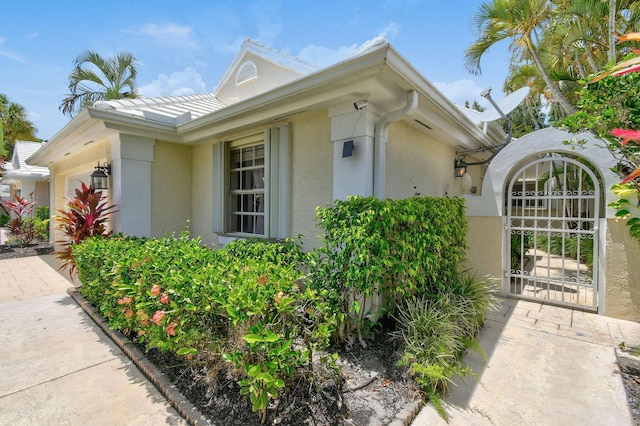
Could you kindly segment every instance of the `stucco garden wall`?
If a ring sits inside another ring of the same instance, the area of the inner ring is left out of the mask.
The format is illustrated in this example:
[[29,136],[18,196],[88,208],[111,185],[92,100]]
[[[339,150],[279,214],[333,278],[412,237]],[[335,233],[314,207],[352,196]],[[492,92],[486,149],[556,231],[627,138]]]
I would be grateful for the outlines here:
[[614,219],[607,219],[606,248],[605,315],[617,318],[634,321],[640,321],[640,243],[636,240],[632,239],[628,232],[628,228],[625,224]]
[[192,218],[192,147],[157,141],[154,147],[154,159],[151,166],[151,233],[153,237],[160,237],[167,233],[180,233]]
[[460,188],[460,179],[454,178],[453,160],[455,156],[455,148],[438,142],[425,136],[425,134],[402,122],[395,122],[390,125],[388,131],[388,141],[386,147],[387,158],[385,175],[386,197],[396,199],[403,199],[418,193],[422,196],[429,196],[438,197],[447,195],[451,196],[459,194]]
[[502,271],[502,255],[503,243],[502,218],[495,216],[467,216],[468,229],[467,236],[467,245],[468,245],[466,266],[474,271],[481,277],[488,275],[501,279]]
[[292,162],[291,205],[291,229],[290,234],[293,238],[302,233],[304,248],[308,251],[319,244],[317,236],[321,231],[315,227],[316,206],[329,206],[333,201],[333,183],[332,179],[333,159],[333,149],[330,133],[331,124],[327,112],[324,111],[308,115],[291,121]]

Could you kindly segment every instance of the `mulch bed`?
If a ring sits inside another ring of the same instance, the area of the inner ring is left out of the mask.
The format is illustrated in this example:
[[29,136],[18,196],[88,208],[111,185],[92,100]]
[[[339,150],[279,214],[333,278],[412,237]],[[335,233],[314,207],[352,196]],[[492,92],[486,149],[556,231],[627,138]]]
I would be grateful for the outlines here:
[[7,259],[19,258],[38,255],[44,255],[53,253],[53,245],[48,242],[40,242],[28,245],[23,247],[13,244],[4,244],[0,245],[0,260]]

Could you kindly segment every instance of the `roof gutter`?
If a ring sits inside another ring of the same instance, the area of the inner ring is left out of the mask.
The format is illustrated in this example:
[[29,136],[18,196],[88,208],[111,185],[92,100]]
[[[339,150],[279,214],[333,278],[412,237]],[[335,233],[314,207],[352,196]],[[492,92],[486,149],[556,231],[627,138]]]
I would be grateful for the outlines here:
[[373,192],[376,197],[380,199],[385,199],[385,189],[386,147],[388,140],[388,128],[390,124],[403,118],[417,109],[418,103],[418,94],[416,90],[407,91],[407,103],[400,109],[389,113],[380,118],[375,125],[374,140],[373,188]]

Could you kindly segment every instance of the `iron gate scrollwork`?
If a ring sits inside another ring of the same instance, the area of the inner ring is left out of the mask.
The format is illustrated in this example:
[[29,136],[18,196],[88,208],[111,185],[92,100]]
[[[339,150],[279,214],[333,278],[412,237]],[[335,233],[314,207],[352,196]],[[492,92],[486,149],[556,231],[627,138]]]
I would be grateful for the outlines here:
[[505,275],[509,296],[534,300],[538,302],[562,305],[596,311],[598,304],[597,266],[598,244],[598,224],[600,205],[600,185],[594,172],[585,163],[564,154],[552,153],[529,163],[514,174],[507,186],[506,209],[506,242]]

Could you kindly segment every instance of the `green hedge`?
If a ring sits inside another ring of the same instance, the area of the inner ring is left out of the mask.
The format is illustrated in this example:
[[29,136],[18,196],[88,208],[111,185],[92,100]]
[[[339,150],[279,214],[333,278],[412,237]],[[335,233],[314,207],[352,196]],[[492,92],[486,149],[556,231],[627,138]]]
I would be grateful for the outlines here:
[[[454,294],[466,300],[480,300],[479,304],[467,303],[468,315],[459,315],[472,325],[460,325],[458,329],[475,331],[484,319],[486,302],[484,287],[465,284],[458,271],[464,258],[466,226],[463,200],[455,198],[414,198],[397,201],[355,197],[318,210],[318,224],[323,232],[323,246],[306,254],[298,241],[272,242],[261,240],[235,241],[217,252],[203,247],[199,239],[191,239],[186,236],[151,239],[124,237],[90,238],[72,247],[81,283],[80,293],[99,310],[113,328],[134,334],[149,348],[160,348],[200,362],[225,363],[237,372],[242,394],[247,394],[264,419],[269,398],[277,398],[293,381],[295,375],[322,372],[336,374],[335,356],[325,355],[333,337],[346,338],[353,327],[360,330],[365,321],[359,302],[378,291],[405,308],[410,300],[438,300],[442,294]],[[414,370],[433,361],[424,359],[414,343],[402,360]],[[393,313],[394,304],[385,313]]]
[[315,280],[343,295],[345,303],[356,298],[356,301],[343,309],[344,314],[361,311],[357,298],[361,295],[366,297],[378,291],[382,292],[388,300],[401,300],[407,296],[432,293],[441,287],[446,287],[455,276],[465,258],[467,229],[464,200],[457,198],[443,198],[417,197],[400,200],[379,200],[375,198],[353,197],[346,201],[337,201],[329,208],[318,208],[317,221],[323,232],[323,245],[318,251],[318,256],[312,273]]
[[[335,331],[336,318],[321,290],[314,290],[304,285],[304,275],[298,266],[290,263],[291,254],[276,243],[263,242],[259,245],[245,242],[231,243],[228,250],[213,251],[202,246],[198,239],[178,238],[145,239],[114,237],[88,239],[72,248],[81,282],[80,293],[99,309],[112,328],[134,333],[149,348],[155,347],[189,357],[206,357],[206,362],[213,363],[225,361],[240,373],[242,392],[249,394],[255,411],[265,412],[269,396],[274,397],[293,380],[295,373],[314,371],[314,361],[330,361],[325,357],[314,356],[329,345],[329,338]],[[293,242],[289,242],[289,249],[302,253]]]

